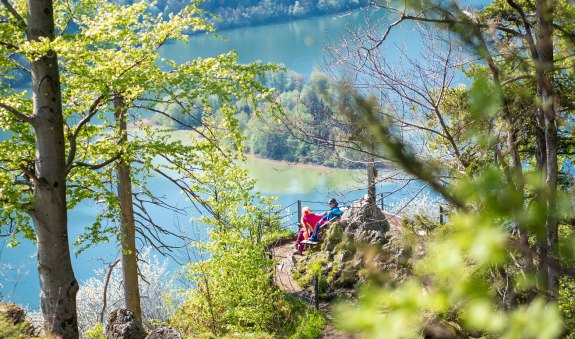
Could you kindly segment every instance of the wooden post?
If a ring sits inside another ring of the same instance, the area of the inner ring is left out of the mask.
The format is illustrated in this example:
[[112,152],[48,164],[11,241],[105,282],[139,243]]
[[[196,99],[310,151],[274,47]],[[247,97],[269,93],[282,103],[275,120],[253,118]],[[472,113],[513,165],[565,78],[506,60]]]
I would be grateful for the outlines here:
[[443,206],[440,202],[439,207],[439,219],[440,225],[443,225],[444,223],[444,213]]
[[384,192],[380,193],[381,198],[380,202],[381,208],[382,213],[384,210],[384,193],[382,193]]
[[298,214],[298,218],[297,222],[299,223],[301,221],[302,215],[302,201],[300,200],[297,201]]
[[376,198],[376,177],[375,164],[372,157],[371,161],[368,162],[367,166],[367,170],[368,192],[368,196],[370,201],[375,204]]
[[377,206],[376,203],[376,185],[377,173],[375,165],[374,149],[375,147],[373,141],[370,146],[370,154],[367,165],[367,175],[368,197],[370,202],[374,204],[373,207]]
[[318,275],[315,275],[314,278],[314,295],[315,307],[318,311],[319,309],[319,279]]
[[262,222],[261,219],[258,223],[258,229],[257,238],[257,242],[258,244],[261,243],[262,233]]

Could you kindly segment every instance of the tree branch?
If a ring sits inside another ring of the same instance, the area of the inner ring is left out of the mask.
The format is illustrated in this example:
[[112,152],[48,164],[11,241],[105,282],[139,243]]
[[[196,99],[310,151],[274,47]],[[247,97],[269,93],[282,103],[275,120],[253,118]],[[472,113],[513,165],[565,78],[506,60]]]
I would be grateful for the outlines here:
[[122,154],[122,152],[120,152],[111,158],[101,163],[97,164],[92,164],[81,162],[77,162],[70,166],[70,169],[67,169],[66,174],[68,174],[71,169],[77,167],[87,167],[93,170],[96,170],[104,167],[120,158]]
[[19,120],[26,123],[32,124],[33,120],[33,118],[8,105],[1,102],[0,103],[0,108],[2,108],[12,114]]
[[109,269],[106,278],[103,290],[103,301],[102,310],[100,313],[100,323],[104,324],[105,309],[106,311],[107,303],[107,290],[111,276],[112,272],[114,268],[120,261],[120,259],[116,259],[113,263],[109,265]]
[[82,128],[85,126],[98,111],[98,107],[100,103],[104,98],[103,94],[96,98],[96,99],[91,105],[87,115],[79,122],[76,128],[73,133],[68,135],[68,139],[70,143],[70,149],[67,160],[66,165],[66,176],[70,172],[74,159],[76,155],[77,145],[77,137]]
[[459,209],[466,209],[465,203],[457,197],[451,194],[445,186],[441,185],[434,174],[418,159],[408,153],[403,143],[396,138],[385,124],[381,122],[373,111],[369,109],[369,104],[366,104],[365,99],[358,95],[354,95],[355,100],[357,101],[364,117],[367,121],[376,140],[385,145],[391,160],[397,162],[404,170],[425,182],[449,202]]
[[42,186],[43,184],[41,180],[35,176],[35,174],[28,169],[25,165],[21,165],[20,168],[24,173],[27,176],[38,186]]
[[538,54],[532,33],[531,26],[526,17],[525,13],[521,7],[512,0],[507,0],[507,3],[514,9],[518,12],[522,19],[523,24],[525,28],[525,33],[522,37],[527,41],[531,55],[534,60],[538,60]]
[[17,50],[18,48],[18,46],[2,41],[0,41],[0,46],[4,46],[14,50]]

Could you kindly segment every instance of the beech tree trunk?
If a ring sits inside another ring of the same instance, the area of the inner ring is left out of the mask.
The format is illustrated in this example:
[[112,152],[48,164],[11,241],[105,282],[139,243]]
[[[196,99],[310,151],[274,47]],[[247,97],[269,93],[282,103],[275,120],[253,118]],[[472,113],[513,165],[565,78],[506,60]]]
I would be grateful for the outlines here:
[[[33,209],[31,213],[37,235],[38,256],[37,260],[40,280],[41,296],[41,306],[45,321],[44,326],[49,337],[75,338],[79,336],[77,323],[76,296],[79,287],[73,272],[68,241],[65,170],[65,143],[63,125],[62,103],[57,55],[52,49],[46,55],[31,61],[33,112],[32,124],[35,131],[36,157],[35,164]],[[54,25],[52,0],[27,0],[28,39],[32,41],[42,38],[54,39]]]
[[[130,164],[123,155],[118,162],[116,167],[118,183],[118,196],[121,213],[121,232],[120,236],[122,255],[122,269],[124,284],[124,295],[126,307],[133,312],[138,320],[142,322],[138,277],[137,254],[135,240],[135,224],[132,195],[132,190],[131,171]],[[125,145],[128,139],[127,132],[126,112],[123,97],[117,95],[114,100],[116,122],[119,130],[119,145]]]

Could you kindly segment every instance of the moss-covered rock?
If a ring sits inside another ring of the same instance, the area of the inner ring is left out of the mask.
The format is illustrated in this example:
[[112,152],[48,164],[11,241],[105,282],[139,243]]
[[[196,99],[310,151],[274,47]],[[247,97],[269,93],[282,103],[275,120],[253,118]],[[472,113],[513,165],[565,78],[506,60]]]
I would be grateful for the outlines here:
[[[379,272],[384,269],[390,269],[391,263],[397,264],[397,256],[392,255],[392,250],[388,247],[389,238],[387,234],[390,228],[383,212],[374,204],[362,199],[352,204],[351,208],[346,211],[340,220],[330,223],[321,230],[320,236],[323,240],[320,246],[312,246],[307,251],[308,255],[300,260],[294,274],[302,286],[312,288],[313,275],[320,275],[320,283],[326,281],[319,295],[324,298],[332,298],[338,296],[347,296],[355,294],[355,289],[358,283],[368,280],[371,275],[369,272],[375,270]],[[319,271],[310,268],[321,267]],[[397,277],[402,274],[395,274],[392,276]]]
[[22,307],[14,304],[0,303],[0,338],[27,338],[33,336],[38,336],[43,333],[41,329],[34,326],[26,319],[26,312]]

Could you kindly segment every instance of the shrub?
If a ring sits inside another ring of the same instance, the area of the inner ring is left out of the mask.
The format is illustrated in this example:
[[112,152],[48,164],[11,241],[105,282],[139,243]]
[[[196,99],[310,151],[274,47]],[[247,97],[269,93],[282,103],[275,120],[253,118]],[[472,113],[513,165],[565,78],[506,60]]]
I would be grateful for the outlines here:
[[[174,302],[169,301],[171,293],[175,293],[176,288],[174,280],[168,277],[168,264],[167,260],[160,262],[156,255],[153,255],[150,248],[143,251],[140,255],[139,270],[144,279],[140,279],[140,289],[143,325],[149,329],[168,322]],[[107,270],[101,269],[96,271],[96,276],[89,279],[81,286],[77,296],[78,318],[80,333],[86,333],[96,328],[100,322],[100,313],[104,311],[104,325],[105,325],[109,311],[115,308],[124,307],[124,300],[121,273],[121,262],[113,269],[107,290],[106,310],[102,311],[104,304],[103,299]]]
[[29,327],[27,323],[14,324],[11,320],[6,318],[5,315],[0,315],[0,338],[25,338],[29,337],[28,334]]

